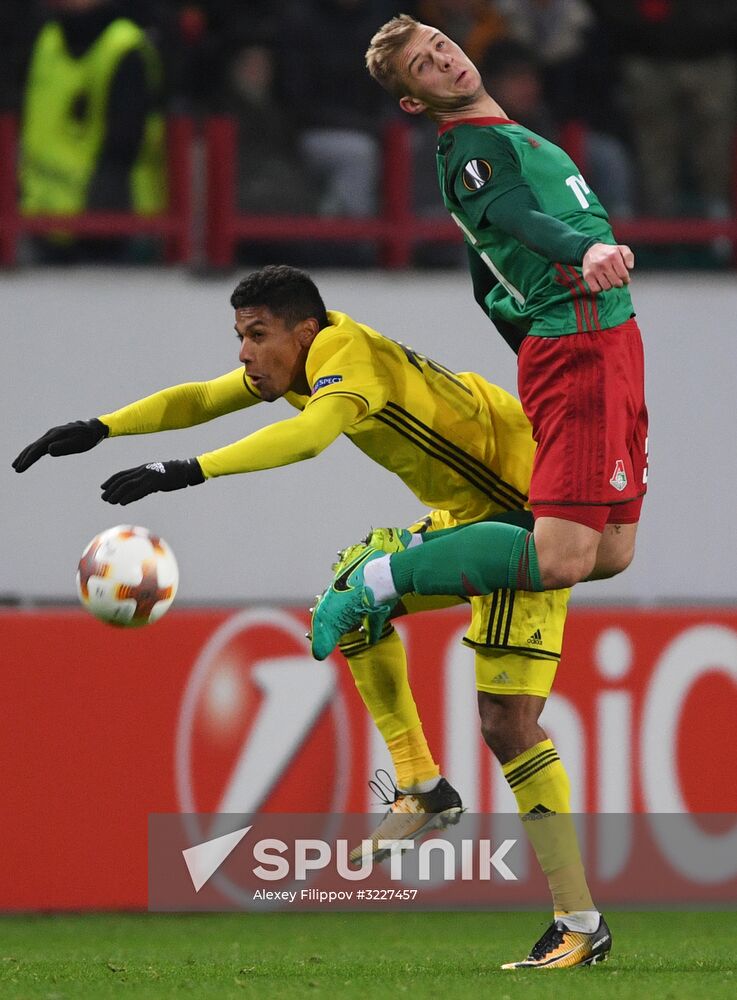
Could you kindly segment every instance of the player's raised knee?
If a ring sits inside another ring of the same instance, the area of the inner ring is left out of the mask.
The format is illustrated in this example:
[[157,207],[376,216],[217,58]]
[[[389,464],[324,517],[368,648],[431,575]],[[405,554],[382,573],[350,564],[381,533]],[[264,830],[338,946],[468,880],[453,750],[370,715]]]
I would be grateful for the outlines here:
[[609,578],[617,575],[627,569],[633,560],[635,551],[634,541],[631,546],[607,553],[605,558],[601,560],[597,560],[596,569],[596,577],[599,579]]
[[593,570],[595,560],[589,553],[580,555],[563,557],[557,559],[553,558],[546,562],[540,561],[540,575],[544,590],[554,590],[572,587],[588,578]]

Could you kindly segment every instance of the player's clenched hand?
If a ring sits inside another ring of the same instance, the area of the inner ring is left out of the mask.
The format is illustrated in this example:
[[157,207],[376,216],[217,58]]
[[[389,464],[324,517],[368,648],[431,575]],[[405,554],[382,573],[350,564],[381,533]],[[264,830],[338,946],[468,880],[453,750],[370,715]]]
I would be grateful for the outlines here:
[[86,421],[76,421],[50,429],[40,438],[25,447],[11,464],[17,473],[23,472],[46,454],[55,457],[88,451],[109,435],[109,428],[98,419],[94,418]]
[[634,267],[634,255],[631,249],[625,245],[612,245],[600,243],[595,243],[585,254],[583,260],[583,277],[589,286],[592,292],[598,292],[615,287],[621,287],[630,281],[629,271]]
[[197,458],[186,460],[173,460],[165,462],[155,462],[118,472],[107,479],[101,486],[103,500],[113,504],[127,505],[152,493],[161,491],[168,492],[203,483],[205,478]]

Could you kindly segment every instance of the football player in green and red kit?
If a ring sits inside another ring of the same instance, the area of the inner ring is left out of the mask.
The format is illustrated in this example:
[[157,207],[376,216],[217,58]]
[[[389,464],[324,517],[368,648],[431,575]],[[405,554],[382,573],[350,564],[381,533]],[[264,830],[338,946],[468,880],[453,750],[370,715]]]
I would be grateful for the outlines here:
[[[642,499],[646,489],[647,412],[645,407],[642,345],[627,284],[634,259],[629,247],[617,244],[604,209],[569,156],[558,147],[507,118],[502,108],[486,93],[479,72],[460,47],[441,32],[404,15],[387,22],[374,36],[367,54],[367,68],[409,114],[426,114],[438,124],[438,172],[444,202],[466,238],[476,299],[519,356],[518,391],[538,445],[529,497],[536,520],[533,534],[505,525],[485,539],[453,540],[455,568],[447,565],[448,551],[435,556],[447,580],[463,562],[463,575],[482,592],[492,585],[524,589],[556,588],[617,574],[631,562]],[[410,571],[409,554],[391,562],[400,589],[416,589],[424,570]],[[481,573],[466,559],[472,550],[488,559]]]
[[498,587],[536,591],[568,587],[583,580],[607,578],[620,572],[631,563],[642,500],[647,487],[647,416],[641,339],[627,285],[634,260],[630,247],[617,244],[604,209],[566,152],[506,117],[502,108],[486,93],[479,72],[460,47],[440,31],[403,14],[384,25],[373,38],[366,58],[370,72],[410,114],[426,113],[439,125],[438,170],[444,200],[467,242],[476,299],[518,355],[518,392],[537,445],[529,498],[535,519],[533,532],[508,524],[478,524],[455,531],[452,539],[437,539],[433,546],[364,561],[349,593],[335,595],[330,587],[316,609],[313,632],[314,652],[321,658],[329,652],[346,622],[368,614],[373,636],[399,593],[458,594],[488,593]]

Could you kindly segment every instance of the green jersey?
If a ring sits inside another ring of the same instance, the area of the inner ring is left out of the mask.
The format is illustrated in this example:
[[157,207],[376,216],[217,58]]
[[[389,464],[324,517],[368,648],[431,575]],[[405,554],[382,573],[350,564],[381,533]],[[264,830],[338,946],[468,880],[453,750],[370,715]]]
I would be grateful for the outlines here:
[[596,243],[617,244],[605,210],[569,156],[557,146],[516,123],[503,118],[478,118],[456,121],[441,127],[438,145],[438,174],[444,202],[467,241],[476,298],[516,350],[525,334],[550,337],[608,328],[624,322],[635,314],[627,286],[593,294],[583,280],[581,266],[585,252]]

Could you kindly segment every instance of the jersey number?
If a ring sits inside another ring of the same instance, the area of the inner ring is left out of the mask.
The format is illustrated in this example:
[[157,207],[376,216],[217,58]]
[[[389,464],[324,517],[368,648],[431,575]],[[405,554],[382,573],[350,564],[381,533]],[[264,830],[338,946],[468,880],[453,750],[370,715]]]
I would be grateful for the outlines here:
[[590,207],[590,203],[586,196],[592,192],[580,173],[579,174],[570,176],[566,179],[565,183],[572,191],[582,208],[586,209]]
[[470,394],[471,390],[459,379],[456,373],[430,358],[415,351],[399,341],[394,341],[402,350],[410,363],[419,371],[424,374],[423,365],[425,365],[433,371],[443,376],[449,380],[459,388]]

